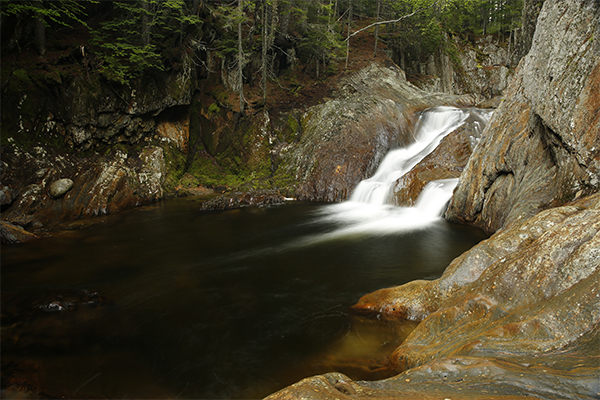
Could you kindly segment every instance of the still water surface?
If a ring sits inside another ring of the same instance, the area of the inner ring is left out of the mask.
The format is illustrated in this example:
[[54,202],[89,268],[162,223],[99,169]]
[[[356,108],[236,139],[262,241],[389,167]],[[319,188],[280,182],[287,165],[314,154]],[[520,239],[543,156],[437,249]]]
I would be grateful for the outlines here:
[[[330,234],[344,228],[344,223],[332,216],[339,205],[293,203],[267,208],[250,208],[220,212],[199,212],[197,199],[175,199],[105,218],[104,222],[25,245],[2,247],[2,381],[33,380],[50,395],[76,398],[192,398],[197,399],[260,398],[304,377],[337,369],[356,379],[374,379],[382,377],[368,372],[411,330],[406,327],[349,316],[348,308],[367,292],[417,279],[438,278],[451,260],[485,237],[480,231],[440,220],[417,230],[351,230],[349,234]],[[56,311],[70,299],[78,296],[84,304],[94,292],[103,300]]]

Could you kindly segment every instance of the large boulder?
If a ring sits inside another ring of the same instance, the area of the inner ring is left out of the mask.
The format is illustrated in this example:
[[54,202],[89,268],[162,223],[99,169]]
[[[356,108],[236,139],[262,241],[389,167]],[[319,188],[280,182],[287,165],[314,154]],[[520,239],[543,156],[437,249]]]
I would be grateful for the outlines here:
[[594,398],[599,392],[600,373],[598,369],[600,338],[600,252],[600,193],[569,205],[545,211],[528,221],[514,224],[510,229],[496,234],[455,260],[440,279],[429,281],[416,281],[396,288],[386,289],[363,297],[354,308],[358,311],[375,314],[379,318],[409,319],[422,321],[390,358],[389,373],[401,373],[390,379],[372,382],[355,382],[342,374],[329,374],[304,380],[269,397],[270,400],[300,398],[320,399],[371,398],[411,399],[432,397],[441,392],[447,398],[474,396],[489,398],[525,397],[562,398],[566,392],[570,394],[567,398]]
[[[31,152],[20,151],[16,146],[10,146],[3,149],[2,156],[6,166],[2,172],[2,181],[18,194],[2,214],[2,220],[29,229],[36,229],[49,226],[62,221],[116,212],[128,208],[162,199],[166,170],[162,147],[148,145],[128,152],[121,150],[115,150],[103,156],[97,155],[85,157],[58,153],[53,154],[38,146]],[[66,186],[57,184],[63,182]]]
[[549,1],[541,11],[531,51],[522,61],[503,101],[496,111],[484,133],[482,140],[465,168],[446,215],[449,220],[478,226],[491,233],[520,219],[525,219],[548,207],[558,206],[581,196],[596,192],[600,187],[600,43],[593,38],[600,36],[600,7],[596,1]]
[[308,110],[302,119],[302,138],[286,152],[282,153],[283,162],[281,167],[299,182],[296,195],[299,199],[323,201],[342,201],[349,197],[353,188],[362,180],[374,173],[386,153],[392,148],[410,144],[414,139],[412,135],[418,112],[431,107],[443,105],[462,105],[471,104],[472,98],[424,92],[407,82],[403,71],[394,65],[387,67],[376,64],[371,65],[341,81],[333,98]]

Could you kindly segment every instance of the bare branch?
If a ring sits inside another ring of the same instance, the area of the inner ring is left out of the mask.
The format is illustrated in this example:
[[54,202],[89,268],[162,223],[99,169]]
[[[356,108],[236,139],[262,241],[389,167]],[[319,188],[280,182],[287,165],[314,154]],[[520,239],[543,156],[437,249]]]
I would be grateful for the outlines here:
[[438,3],[439,0],[432,3],[428,6],[417,10],[411,13],[394,20],[382,21],[371,24],[353,33],[347,37],[344,41],[348,41],[351,38],[359,33],[368,29],[375,26],[387,24],[400,22],[402,20],[410,17],[416,14],[429,8]]

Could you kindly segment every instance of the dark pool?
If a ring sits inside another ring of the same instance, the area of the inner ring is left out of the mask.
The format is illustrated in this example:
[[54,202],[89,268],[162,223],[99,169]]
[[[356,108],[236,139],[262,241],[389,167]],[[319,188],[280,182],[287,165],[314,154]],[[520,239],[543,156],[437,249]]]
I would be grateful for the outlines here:
[[357,379],[377,379],[376,366],[410,331],[410,327],[358,318],[348,314],[348,308],[367,292],[417,279],[438,277],[451,260],[485,237],[480,231],[439,220],[422,229],[380,233],[369,231],[344,235],[331,235],[342,223],[331,215],[331,205],[294,203],[268,208],[250,208],[221,212],[199,212],[197,199],[177,199],[98,220],[103,222],[69,231],[25,245],[2,246],[2,385],[39,387],[50,396],[73,398],[191,398],[198,399],[261,398],[307,376],[337,370]]

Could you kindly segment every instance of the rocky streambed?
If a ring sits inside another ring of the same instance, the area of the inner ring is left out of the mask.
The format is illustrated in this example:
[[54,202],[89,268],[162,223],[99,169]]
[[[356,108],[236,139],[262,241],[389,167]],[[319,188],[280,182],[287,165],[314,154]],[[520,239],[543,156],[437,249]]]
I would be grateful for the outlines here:
[[[463,129],[446,137],[437,150],[396,183],[395,204],[412,205],[425,183],[440,178],[460,178],[445,217],[451,221],[480,227],[492,236],[454,260],[439,279],[413,282],[364,295],[352,310],[365,317],[418,324],[412,334],[389,356],[384,375],[395,377],[374,382],[355,381],[337,372],[309,378],[268,397],[272,399],[409,398],[592,398],[600,397],[600,194],[600,6],[593,0],[546,0],[539,16],[531,50],[521,62],[478,144],[469,140],[471,133]],[[330,202],[345,200],[359,181],[372,174],[385,154],[392,148],[412,142],[411,133],[420,111],[440,105],[473,106],[473,97],[427,93],[408,83],[401,68],[374,64],[341,80],[331,98],[314,107],[281,115],[265,110],[232,127],[223,121],[239,120],[229,111],[213,107],[196,90],[197,82],[162,86],[183,90],[116,92],[98,83],[103,96],[88,97],[82,80],[63,85],[62,91],[74,101],[63,106],[41,104],[39,99],[22,95],[19,87],[7,86],[14,116],[2,123],[25,137],[39,137],[43,131],[53,140],[63,140],[61,146],[6,141],[2,146],[1,227],[3,242],[29,241],[61,221],[112,213],[182,192],[209,193],[203,185],[218,187],[228,172],[247,173],[259,186],[217,197],[200,207],[210,210],[283,203],[285,197]],[[24,118],[39,108],[50,110],[40,118]],[[54,184],[65,179],[71,182],[55,192]],[[82,152],[60,151],[65,143]],[[167,79],[177,83],[177,75]]]
[[403,319],[422,321],[402,345],[398,347],[390,358],[390,370],[401,373],[395,377],[375,382],[355,382],[342,374],[330,374],[306,379],[274,395],[270,399],[410,398],[532,398],[595,398],[599,395],[600,297],[600,240],[600,196],[596,195],[580,202],[546,211],[525,222],[517,224],[481,243],[452,262],[441,278],[433,281],[414,281],[401,287],[386,289],[365,296],[353,307],[356,311],[380,318]]
[[356,382],[341,374],[333,373],[306,379],[267,398],[272,399],[396,398],[401,399],[465,398],[505,399],[510,398],[579,399],[600,397],[600,207],[598,164],[600,160],[600,46],[595,38],[599,33],[600,7],[596,1],[547,0],[540,13],[531,51],[521,62],[501,104],[496,111],[463,171],[446,215],[450,220],[476,225],[493,235],[453,261],[438,280],[414,281],[402,286],[383,289],[364,296],[353,308],[357,312],[381,319],[421,321],[415,330],[389,357],[389,370],[398,374],[392,378],[371,382]]

